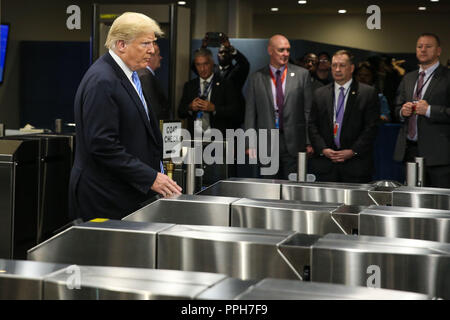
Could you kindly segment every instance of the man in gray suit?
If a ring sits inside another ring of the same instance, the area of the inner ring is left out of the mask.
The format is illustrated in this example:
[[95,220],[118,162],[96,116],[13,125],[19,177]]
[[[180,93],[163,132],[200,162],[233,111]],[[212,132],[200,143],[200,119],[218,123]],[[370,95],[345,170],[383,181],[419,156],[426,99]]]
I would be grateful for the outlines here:
[[[278,143],[280,166],[278,173],[273,178],[287,179],[289,174],[297,171],[297,162],[298,152],[304,152],[306,148],[309,153],[313,153],[312,148],[309,144],[306,125],[312,102],[311,83],[309,72],[305,69],[288,63],[290,54],[290,44],[287,38],[281,35],[275,35],[270,38],[267,51],[270,57],[270,64],[252,74],[249,80],[247,89],[245,123],[245,129],[269,129],[279,129],[279,140],[271,142],[269,133],[267,150],[271,150],[271,143]],[[257,151],[254,145],[249,145],[248,153],[251,160],[257,157]]]
[[395,114],[404,124],[399,133],[395,150],[394,159],[398,161],[413,162],[416,156],[424,157],[426,168],[425,185],[432,187],[450,188],[450,71],[439,63],[439,57],[441,53],[440,40],[435,34],[425,33],[418,37],[416,48],[416,55],[420,65],[419,69],[405,75],[400,85],[397,93]]

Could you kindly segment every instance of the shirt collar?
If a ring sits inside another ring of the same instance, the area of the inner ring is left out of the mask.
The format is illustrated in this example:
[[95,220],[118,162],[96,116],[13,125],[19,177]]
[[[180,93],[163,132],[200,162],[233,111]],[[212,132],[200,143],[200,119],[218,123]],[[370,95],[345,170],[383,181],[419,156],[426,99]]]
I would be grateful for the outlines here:
[[344,91],[346,92],[350,86],[353,80],[354,79],[351,79],[348,81],[343,85],[342,86],[336,82],[334,82],[335,88],[335,90],[339,90],[340,87],[344,87]]
[[276,71],[280,70],[281,72],[282,73],[283,73],[285,68],[286,68],[286,65],[283,66],[278,69],[273,66],[269,64],[270,69],[275,76]]
[[419,73],[423,71],[425,71],[425,76],[427,76],[427,77],[435,71],[438,67],[440,63],[438,60],[437,62],[430,67],[425,70],[422,69],[422,66],[420,66],[419,71]]
[[208,83],[211,82],[212,79],[214,75],[214,73],[213,73],[206,79],[200,78],[200,83],[204,83],[202,82],[207,81]]
[[123,61],[115,52],[110,49],[109,52],[109,53],[112,57],[114,60],[124,72],[128,79],[133,83],[132,78],[132,74],[133,72]]
[[149,66],[145,67],[155,76],[155,71]]

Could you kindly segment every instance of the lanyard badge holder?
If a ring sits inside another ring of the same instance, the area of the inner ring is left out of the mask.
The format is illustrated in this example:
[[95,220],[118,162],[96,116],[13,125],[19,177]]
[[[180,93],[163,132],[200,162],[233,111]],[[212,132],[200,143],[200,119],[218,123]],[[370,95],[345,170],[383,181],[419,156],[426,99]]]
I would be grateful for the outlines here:
[[[201,91],[201,88],[199,88],[198,97],[203,100],[208,100],[208,97],[210,92],[212,88],[212,79],[203,90],[203,94]],[[194,123],[194,128],[199,128],[196,130],[203,131],[203,115],[204,115],[203,111],[198,111]]]
[[[279,106],[276,106],[275,111],[275,128],[278,129],[279,129],[280,123],[280,117]],[[275,87],[276,90],[277,86],[277,85],[275,77],[272,72],[272,70],[269,70],[270,72],[271,79]],[[283,83],[286,77],[287,73],[287,67],[284,68],[283,74],[281,78],[281,83]]]

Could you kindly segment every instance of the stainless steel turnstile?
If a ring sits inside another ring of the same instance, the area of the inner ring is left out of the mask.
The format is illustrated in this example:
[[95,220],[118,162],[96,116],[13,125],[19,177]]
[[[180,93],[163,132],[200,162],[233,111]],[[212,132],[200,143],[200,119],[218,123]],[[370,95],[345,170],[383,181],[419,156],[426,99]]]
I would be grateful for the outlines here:
[[293,281],[281,279],[272,279],[268,278],[260,281],[256,285],[252,286],[236,298],[238,300],[325,300],[344,300],[346,299],[359,300],[425,300],[429,299],[428,295],[423,294],[394,290],[366,288],[362,287],[338,285],[334,284],[328,284],[313,282],[297,281]]
[[228,277],[222,274],[168,270],[157,270],[138,268],[103,267],[55,264],[30,261],[0,260],[0,299],[55,300],[119,300],[194,299],[198,300],[263,299],[397,299],[412,299],[419,300],[431,298],[426,295],[408,292],[347,286],[268,278],[259,281],[255,280],[244,280]]
[[151,224],[123,221],[98,219],[77,226],[71,227],[52,238],[29,250],[28,255],[28,260],[73,264],[100,266],[137,267],[148,268],[156,268],[157,233],[166,229],[172,226],[171,224],[161,224],[155,223]]
[[450,245],[431,241],[391,238],[364,236],[350,236],[334,234],[330,234],[317,240],[312,247],[312,254],[311,277],[312,281],[342,284],[356,286],[374,286],[383,288],[424,293],[436,298],[450,299]]
[[154,222],[197,225],[228,226],[248,228],[259,228],[277,230],[293,230],[308,234],[316,234],[323,235],[331,232],[348,234],[357,233],[358,225],[358,212],[364,208],[360,206],[350,206],[339,204],[302,201],[242,199],[229,197],[222,197],[198,195],[181,195],[170,198],[160,199],[152,203],[124,218],[125,221]]
[[293,232],[223,227],[176,225],[158,234],[158,268],[191,271],[214,272],[226,274],[231,277],[243,279],[261,279],[265,277],[286,278],[296,278],[292,271],[277,252],[276,245]]
[[394,238],[403,238],[429,240],[434,241],[450,243],[450,211],[446,210],[430,209],[402,207],[371,206],[359,212],[359,235],[365,235],[380,236]]

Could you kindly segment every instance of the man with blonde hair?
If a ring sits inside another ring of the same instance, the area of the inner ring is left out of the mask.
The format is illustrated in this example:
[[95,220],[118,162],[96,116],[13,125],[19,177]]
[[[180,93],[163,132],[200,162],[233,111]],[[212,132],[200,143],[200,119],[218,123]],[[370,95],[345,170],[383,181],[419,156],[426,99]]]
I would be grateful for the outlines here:
[[83,77],[76,94],[74,105],[77,141],[74,165],[72,169],[69,188],[69,212],[72,218],[81,218],[85,221],[94,218],[107,218],[120,219],[139,208],[142,203],[157,194],[168,196],[181,193],[181,188],[163,172],[162,165],[162,138],[150,101],[146,100],[136,71],[146,67],[151,55],[154,51],[153,45],[157,36],[162,35],[161,29],[154,20],[142,14],[127,12],[118,17],[111,26],[105,45],[110,50],[92,65]]

